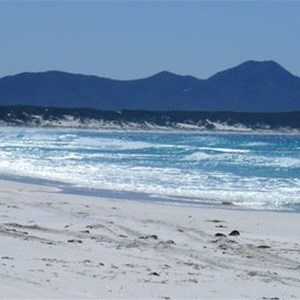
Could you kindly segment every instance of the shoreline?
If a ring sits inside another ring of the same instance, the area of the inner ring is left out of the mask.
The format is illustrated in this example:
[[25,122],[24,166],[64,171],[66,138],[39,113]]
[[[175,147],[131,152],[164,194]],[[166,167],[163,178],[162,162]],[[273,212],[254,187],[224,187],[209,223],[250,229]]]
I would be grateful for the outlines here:
[[146,193],[130,191],[121,191],[107,190],[94,188],[78,187],[69,183],[55,180],[33,177],[18,175],[8,175],[0,174],[0,181],[5,181],[28,184],[46,186],[55,188],[59,187],[61,194],[88,196],[115,200],[148,203],[156,205],[170,206],[187,207],[197,209],[219,209],[243,211],[279,212],[282,213],[293,213],[300,214],[300,209],[295,211],[296,210],[283,209],[285,210],[251,208],[235,204],[230,201],[222,203],[213,203],[208,200],[202,199],[198,199],[198,201],[193,201],[194,198],[156,195]]
[[[196,209],[188,206],[160,205],[143,201],[128,201],[78,194],[67,194],[58,186],[54,186],[7,181],[0,179],[1,235],[1,273],[0,278],[1,298],[123,298],[189,299],[194,298],[243,299],[296,299],[300,298],[300,256],[299,233],[300,219],[298,213],[293,213],[200,207]],[[236,229],[241,235],[228,235]]]

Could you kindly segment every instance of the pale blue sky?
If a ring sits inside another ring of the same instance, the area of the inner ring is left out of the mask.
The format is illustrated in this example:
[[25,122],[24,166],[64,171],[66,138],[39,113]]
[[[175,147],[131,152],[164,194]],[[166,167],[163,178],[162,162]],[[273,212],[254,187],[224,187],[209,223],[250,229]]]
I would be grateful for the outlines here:
[[29,1],[0,1],[0,77],[27,71],[62,70],[77,73],[90,74],[119,79],[130,79],[146,77],[163,70],[168,70],[175,73],[192,75],[201,78],[206,78],[223,69],[231,67],[249,59],[262,60],[275,60],[296,75],[300,76],[300,1],[294,1]]

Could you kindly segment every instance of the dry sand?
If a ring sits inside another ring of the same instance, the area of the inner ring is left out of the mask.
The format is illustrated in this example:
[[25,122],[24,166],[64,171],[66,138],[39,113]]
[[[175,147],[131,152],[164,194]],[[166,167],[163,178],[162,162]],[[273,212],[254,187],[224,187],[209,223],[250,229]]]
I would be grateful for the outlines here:
[[[148,298],[171,299],[190,298],[205,299],[209,298],[246,299],[300,299],[300,215],[291,213],[261,212],[205,208],[182,207],[96,197],[61,193],[59,189],[45,186],[6,181],[0,181],[0,231],[1,235],[0,262],[0,298],[128,298],[135,299]],[[240,236],[228,236],[232,230],[239,230]],[[227,236],[214,236],[218,232]]]

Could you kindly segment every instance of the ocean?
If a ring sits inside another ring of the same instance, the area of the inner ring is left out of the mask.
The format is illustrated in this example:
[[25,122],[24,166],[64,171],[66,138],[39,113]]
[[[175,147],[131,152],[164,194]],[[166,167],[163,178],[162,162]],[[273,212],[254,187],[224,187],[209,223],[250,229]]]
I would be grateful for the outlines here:
[[92,191],[100,196],[110,194],[116,197],[128,197],[177,205],[211,206],[224,205],[229,208],[271,210],[300,212],[300,135],[274,134],[199,132],[177,132],[125,131],[52,128],[0,127],[0,173],[3,177],[8,176],[55,181],[75,189]]

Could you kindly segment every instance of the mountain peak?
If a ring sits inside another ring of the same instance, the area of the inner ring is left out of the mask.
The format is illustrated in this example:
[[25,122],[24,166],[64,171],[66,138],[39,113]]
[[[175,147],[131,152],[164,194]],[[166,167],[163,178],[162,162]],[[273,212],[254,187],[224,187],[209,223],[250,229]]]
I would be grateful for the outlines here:
[[257,65],[257,66],[261,65],[276,66],[280,66],[276,61],[272,60],[265,60],[261,61],[255,60],[250,60],[246,61],[240,64],[241,65],[253,65],[253,66]]
[[282,79],[288,77],[294,77],[293,75],[276,62],[272,60],[262,61],[249,60],[241,64],[226,70],[217,73],[208,79],[211,81],[220,80],[224,79],[229,80],[233,77],[241,79],[243,78],[246,80],[251,80],[266,77],[269,79]]
[[150,78],[155,79],[161,81],[178,81],[178,80],[186,82],[186,81],[193,82],[198,82],[201,80],[189,75],[181,75],[177,74],[167,71],[162,71],[150,77]]
[[261,61],[249,60],[245,62],[236,67],[236,68],[241,67],[245,68],[262,70],[267,71],[281,71],[289,73],[286,69],[283,68],[280,64],[275,61],[271,60]]
[[164,70],[165,71],[162,71],[158,73],[157,73],[150,77],[160,78],[164,78],[177,77],[181,77],[181,75],[178,75],[174,73]]

